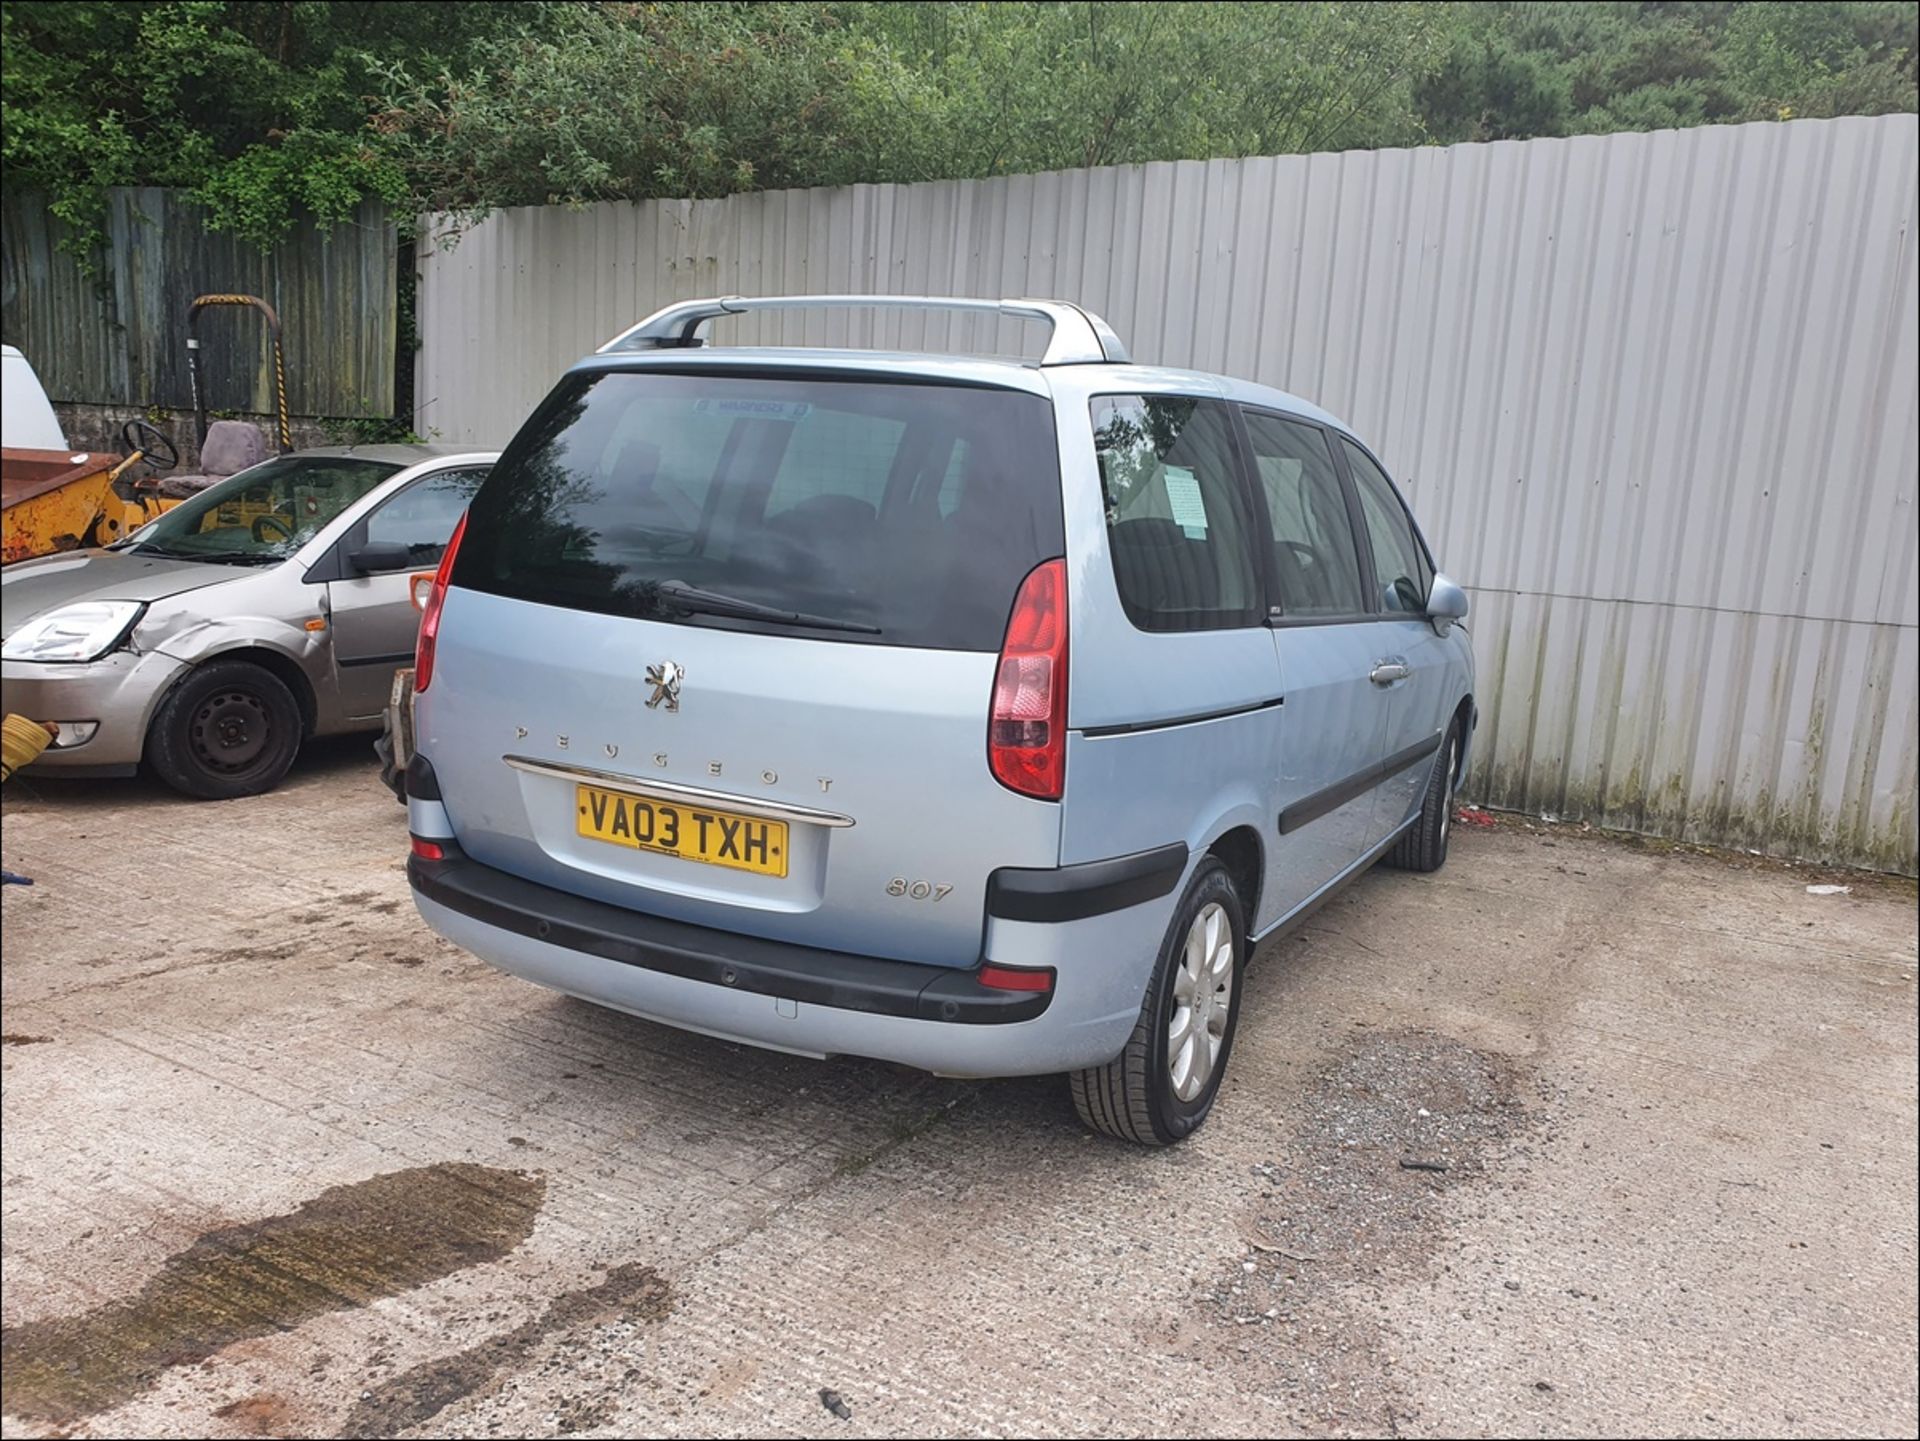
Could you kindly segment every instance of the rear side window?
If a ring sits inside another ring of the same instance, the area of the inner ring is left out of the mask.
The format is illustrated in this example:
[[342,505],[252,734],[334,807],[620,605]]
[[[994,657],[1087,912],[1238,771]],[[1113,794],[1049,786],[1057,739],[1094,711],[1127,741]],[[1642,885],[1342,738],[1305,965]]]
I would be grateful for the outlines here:
[[659,590],[668,581],[762,606],[877,628],[878,634],[815,631],[836,641],[979,651],[998,650],[1018,585],[1032,567],[1065,551],[1052,407],[1040,397],[1006,390],[895,383],[861,377],[791,379],[737,372],[669,373],[648,370],[606,372],[569,378],[522,429],[474,500],[451,583],[505,597],[609,614],[801,636],[807,626],[682,611]]
[[1367,611],[1353,524],[1325,434],[1314,426],[1247,411],[1246,420],[1254,467],[1266,504],[1282,612],[1292,618],[1353,616]]
[[1136,627],[1150,631],[1192,631],[1256,625],[1265,620],[1246,497],[1236,474],[1229,411],[1220,403],[1181,397],[1127,395],[1094,398],[1092,417],[1115,580],[1125,612]]
[[1341,441],[1359,495],[1371,545],[1376,576],[1386,611],[1419,614],[1425,613],[1433,577],[1433,568],[1413,529],[1408,513],[1386,476],[1366,452],[1343,437]]

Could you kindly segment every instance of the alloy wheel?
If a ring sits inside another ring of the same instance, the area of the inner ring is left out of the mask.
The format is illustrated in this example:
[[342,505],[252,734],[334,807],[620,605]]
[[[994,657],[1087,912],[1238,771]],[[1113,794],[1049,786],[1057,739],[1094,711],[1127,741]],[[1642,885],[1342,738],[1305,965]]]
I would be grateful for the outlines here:
[[1173,980],[1174,1011],[1168,1025],[1168,1067],[1173,1090],[1181,1101],[1192,1101],[1204,1091],[1218,1063],[1230,1018],[1235,966],[1233,927],[1222,905],[1212,901],[1201,909],[1190,926]]

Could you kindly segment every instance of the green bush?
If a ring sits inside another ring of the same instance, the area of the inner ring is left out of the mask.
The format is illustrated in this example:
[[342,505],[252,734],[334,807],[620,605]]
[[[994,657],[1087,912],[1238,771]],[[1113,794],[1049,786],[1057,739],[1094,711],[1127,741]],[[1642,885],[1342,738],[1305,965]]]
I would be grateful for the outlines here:
[[106,187],[130,183],[187,187],[207,206],[208,224],[269,246],[304,214],[327,227],[368,197],[469,218],[501,205],[712,195],[782,187],[981,176],[1154,160],[1358,148],[1915,109],[1916,5],[1909,0],[1820,3],[1543,3],[1049,3],[405,3],[401,0],[5,0],[0,165],[5,183],[44,192],[82,254],[97,243]]

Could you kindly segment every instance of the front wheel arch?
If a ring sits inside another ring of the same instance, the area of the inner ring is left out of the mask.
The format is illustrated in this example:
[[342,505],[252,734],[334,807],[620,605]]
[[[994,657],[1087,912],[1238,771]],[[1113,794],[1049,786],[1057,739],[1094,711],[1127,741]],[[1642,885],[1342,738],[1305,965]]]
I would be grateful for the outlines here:
[[282,652],[267,646],[243,645],[210,652],[196,657],[173,677],[162,692],[156,695],[143,720],[143,735],[150,736],[154,720],[166,699],[200,669],[224,661],[239,661],[255,665],[273,675],[290,690],[300,711],[303,742],[315,734],[318,712],[318,700],[309,677],[299,663]]
[[1455,797],[1463,785],[1473,757],[1473,737],[1476,726],[1477,710],[1473,695],[1469,692],[1463,696],[1453,712],[1451,723],[1459,739],[1459,750],[1455,778]]
[[277,786],[294,763],[307,736],[297,695],[273,670],[228,651],[187,669],[162,697],[149,719],[142,749],[142,765],[176,792],[197,800],[221,800],[261,794]]

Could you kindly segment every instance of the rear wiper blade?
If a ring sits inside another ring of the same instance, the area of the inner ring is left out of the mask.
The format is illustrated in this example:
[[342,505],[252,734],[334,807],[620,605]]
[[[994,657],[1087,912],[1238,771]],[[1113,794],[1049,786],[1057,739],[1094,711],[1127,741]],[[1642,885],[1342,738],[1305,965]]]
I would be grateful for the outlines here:
[[650,594],[688,613],[703,613],[742,619],[754,619],[814,628],[878,635],[881,631],[879,627],[849,620],[783,609],[691,586],[676,580],[668,580],[648,587]]

